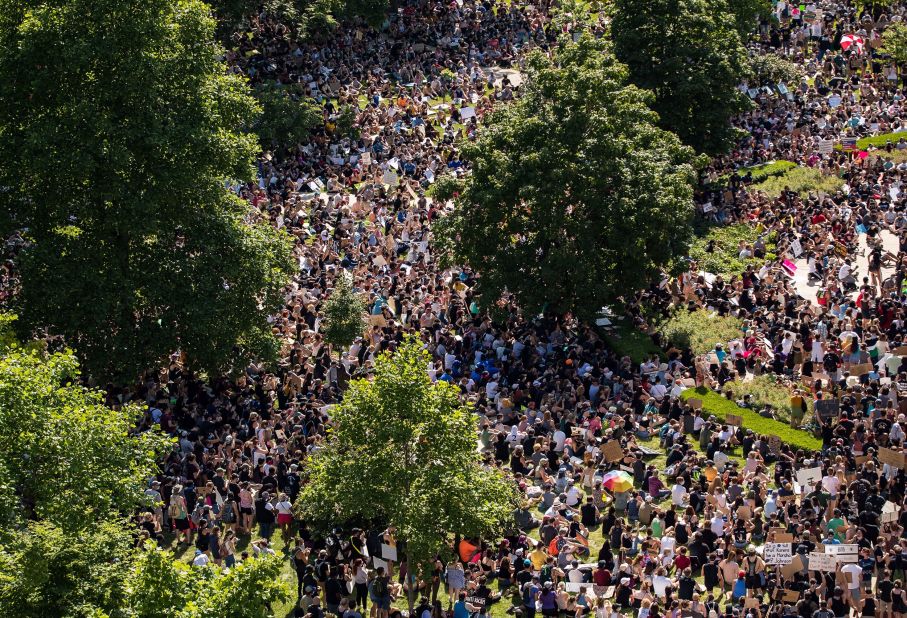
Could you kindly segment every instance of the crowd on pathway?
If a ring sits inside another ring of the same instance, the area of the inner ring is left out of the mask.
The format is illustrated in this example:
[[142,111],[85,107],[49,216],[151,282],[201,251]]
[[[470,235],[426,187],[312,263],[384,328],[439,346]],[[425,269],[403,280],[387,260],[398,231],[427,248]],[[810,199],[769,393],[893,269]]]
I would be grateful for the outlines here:
[[[389,618],[414,587],[419,618],[484,616],[505,610],[520,616],[670,617],[903,618],[907,615],[907,519],[904,466],[879,459],[883,448],[899,453],[907,436],[907,363],[899,353],[906,337],[904,282],[907,221],[907,140],[894,141],[878,151],[827,150],[822,143],[907,129],[901,76],[878,52],[879,32],[901,18],[902,6],[868,16],[843,3],[775,4],[778,20],[761,22],[751,53],[782,55],[804,69],[802,83],[756,91],[754,109],[737,120],[748,136],[704,173],[696,216],[719,223],[746,222],[762,230],[758,241],[738,248],[754,265],[726,280],[691,263],[688,272],[627,297],[628,316],[645,328],[648,314],[683,305],[741,318],[742,334],[698,358],[685,349],[638,364],[614,353],[594,327],[563,319],[511,317],[495,324],[472,302],[473,272],[440,269],[431,250],[431,223],[446,208],[425,197],[425,189],[442,173],[468,173],[457,143],[473,136],[491,106],[519,96],[521,59],[530,48],[547,49],[566,26],[552,22],[547,3],[420,0],[404,4],[380,30],[349,24],[326,44],[295,44],[288,28],[265,13],[251,20],[249,32],[237,33],[227,61],[254,82],[278,81],[324,103],[325,128],[305,144],[263,153],[257,183],[236,188],[259,216],[294,235],[299,271],[272,326],[285,342],[282,364],[273,372],[252,365],[240,379],[203,382],[183,370],[178,358],[133,392],[111,392],[111,400],[142,399],[148,403],[147,424],[157,423],[180,440],[145,493],[158,505],[138,518],[145,535],[163,541],[167,534],[194,548],[193,564],[233,565],[251,553],[273,553],[272,540],[279,533],[298,579],[296,615]],[[338,529],[323,537],[292,517],[307,454],[320,447],[331,411],[350,379],[368,375],[376,357],[415,333],[432,353],[431,377],[456,384],[479,416],[479,441],[487,463],[511,474],[522,496],[510,534],[499,540],[458,539],[452,557],[440,556],[432,571],[408,570],[394,528]],[[791,410],[766,412],[821,434],[822,452],[808,452],[723,422],[679,396],[692,385],[713,387],[770,373],[792,385]],[[369,302],[369,332],[336,359],[321,338],[319,314],[336,277],[347,270]],[[791,161],[843,179],[844,187],[832,194],[784,192],[776,199],[751,189],[744,167],[775,160]],[[841,51],[840,38],[849,32],[864,37],[864,53]],[[825,399],[840,402],[833,415],[806,414]],[[343,132],[341,118],[353,109],[355,132]],[[770,251],[789,263],[758,261]],[[725,188],[716,179],[738,169]]]

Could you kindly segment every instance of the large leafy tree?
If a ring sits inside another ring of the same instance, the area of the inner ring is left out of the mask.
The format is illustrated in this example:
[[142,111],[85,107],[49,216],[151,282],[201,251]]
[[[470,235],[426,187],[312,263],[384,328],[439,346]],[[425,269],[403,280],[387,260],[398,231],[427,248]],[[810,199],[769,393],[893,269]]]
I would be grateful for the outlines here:
[[737,17],[726,0],[655,0],[643,10],[629,0],[616,0],[613,6],[611,29],[616,56],[629,67],[631,81],[641,88],[651,90],[655,95],[653,109],[659,114],[661,126],[676,133],[685,143],[704,153],[717,154],[732,146],[736,132],[730,122],[733,116],[747,109],[750,104],[738,87],[748,72],[747,52],[742,42]]
[[46,355],[13,347],[0,355],[0,537],[7,530],[20,527],[28,521],[46,521],[69,531],[83,529],[115,512],[129,512],[143,501],[146,480],[157,471],[157,461],[170,445],[171,439],[156,430],[137,434],[132,431],[141,413],[137,405],[128,405],[115,409],[105,406],[102,393],[77,385],[78,367],[75,357],[68,353]]
[[324,315],[325,321],[323,329],[325,341],[333,345],[342,346],[350,346],[356,338],[362,335],[366,327],[366,323],[364,318],[366,309],[361,296],[354,291],[351,276],[348,272],[344,271],[336,278],[334,288],[324,307]]
[[904,65],[907,64],[907,26],[900,23],[894,23],[887,27],[882,34],[882,45],[881,52],[890,56],[898,68],[900,73]]
[[451,262],[471,267],[480,274],[476,290],[485,306],[491,306],[509,292],[525,311],[574,311],[588,316],[628,291],[639,287],[686,248],[691,231],[694,153],[672,134],[656,127],[657,117],[647,106],[651,95],[627,83],[627,69],[608,52],[605,43],[585,35],[575,43],[564,39],[552,60],[537,52],[530,59],[525,95],[514,104],[496,109],[474,142],[463,149],[472,173],[462,182],[443,179],[436,193],[439,197],[456,196],[456,208],[439,225],[440,244]]
[[273,354],[278,347],[265,318],[278,307],[292,266],[288,237],[250,215],[248,205],[226,189],[226,181],[252,178],[257,139],[249,129],[260,110],[240,77],[228,74],[213,39],[214,21],[207,6],[196,0],[59,0],[42,4],[24,0],[0,0],[0,179],[0,208],[31,243],[20,259],[22,289],[18,299],[23,328],[63,335],[79,351],[91,376],[129,379],[179,348],[191,365],[214,371],[225,370],[251,356]]
[[410,566],[423,565],[448,547],[453,534],[498,536],[510,522],[515,496],[513,485],[497,471],[483,468],[476,447],[475,415],[459,401],[457,388],[443,381],[432,383],[427,372],[430,357],[417,340],[407,339],[394,354],[386,353],[377,359],[373,381],[354,380],[342,403],[332,411],[333,424],[325,447],[314,453],[308,467],[308,481],[294,506],[299,516],[327,528],[341,521],[380,521],[396,527],[399,539],[406,543],[406,557]]

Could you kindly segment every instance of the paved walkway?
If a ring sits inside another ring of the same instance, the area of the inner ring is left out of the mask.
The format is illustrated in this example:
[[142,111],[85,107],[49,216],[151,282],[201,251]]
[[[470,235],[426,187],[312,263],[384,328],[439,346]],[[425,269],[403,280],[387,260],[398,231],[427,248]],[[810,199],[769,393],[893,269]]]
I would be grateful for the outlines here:
[[[815,297],[821,288],[817,282],[808,282],[808,270],[806,258],[801,258],[793,261],[798,268],[792,282],[793,286],[800,296],[810,301],[816,307],[820,307]],[[858,234],[859,251],[856,256],[854,276],[859,284],[864,276],[868,276],[868,260],[869,254],[866,234]],[[882,231],[880,235],[885,251],[897,255],[899,248],[898,236],[886,229]],[[895,273],[895,268],[882,266],[882,280]],[[851,292],[851,298],[856,299],[858,292]]]

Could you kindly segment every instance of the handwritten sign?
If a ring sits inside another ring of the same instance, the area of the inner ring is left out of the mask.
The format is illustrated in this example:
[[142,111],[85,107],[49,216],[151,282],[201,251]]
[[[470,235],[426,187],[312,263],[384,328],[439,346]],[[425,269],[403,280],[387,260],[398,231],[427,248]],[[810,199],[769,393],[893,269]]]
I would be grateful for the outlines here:
[[743,419],[741,416],[730,414],[725,415],[725,419],[728,425],[739,427],[743,426]]
[[812,552],[809,556],[809,570],[814,571],[834,572],[837,564],[835,557],[824,553]]
[[792,547],[790,543],[766,543],[764,547],[764,560],[767,564],[780,565],[789,564],[792,560]]
[[687,400],[692,409],[702,409],[703,405],[703,401],[700,399],[695,398],[691,398]]
[[822,477],[822,471],[821,467],[814,467],[816,468],[802,469],[797,471],[796,475],[797,483],[803,487],[812,489],[818,481],[820,481]]

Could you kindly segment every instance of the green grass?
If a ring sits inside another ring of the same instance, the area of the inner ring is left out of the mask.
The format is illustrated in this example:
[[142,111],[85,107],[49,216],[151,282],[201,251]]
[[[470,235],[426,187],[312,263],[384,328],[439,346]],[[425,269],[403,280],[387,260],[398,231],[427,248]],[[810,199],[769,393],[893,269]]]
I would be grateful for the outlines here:
[[826,174],[816,168],[802,167],[798,166],[789,170],[782,174],[768,178],[759,183],[755,183],[751,186],[751,190],[759,190],[773,197],[779,196],[786,187],[802,195],[812,192],[814,193],[821,192],[833,194],[844,185],[844,180],[834,175]]
[[785,443],[795,448],[817,451],[821,449],[822,442],[804,431],[793,428],[786,424],[779,421],[763,417],[751,410],[740,408],[733,402],[705,387],[700,387],[693,389],[688,389],[682,393],[682,398],[686,399],[695,398],[701,399],[703,403],[703,409],[706,413],[711,414],[722,420],[729,414],[740,416],[743,420],[743,426],[759,434],[778,436]]
[[870,146],[874,146],[879,148],[884,147],[887,142],[890,141],[895,144],[902,138],[907,139],[907,132],[897,132],[893,133],[889,133],[863,138],[859,139],[856,146],[860,149],[865,149]]
[[[764,260],[753,258],[741,260],[739,256],[740,251],[739,246],[741,242],[751,245],[759,238],[760,229],[745,222],[731,225],[705,224],[699,226],[689,252],[689,257],[696,261],[700,269],[710,273],[719,274],[727,278],[733,275],[740,275],[749,264],[756,268],[760,267]],[[765,241],[767,257],[774,255],[776,235],[770,235]],[[713,242],[713,249],[710,253],[706,249]]]
[[[749,173],[752,177],[752,182],[760,182],[774,176],[780,175],[798,166],[793,162],[785,160],[780,160],[746,167],[736,171],[739,176],[744,176]],[[730,182],[731,174],[730,172],[719,177],[718,182],[720,186],[726,185]]]
[[640,363],[654,355],[664,358],[664,351],[656,345],[650,336],[624,321],[615,321],[614,326],[614,334],[605,334],[604,339],[613,350],[620,356],[629,356],[634,363]]

